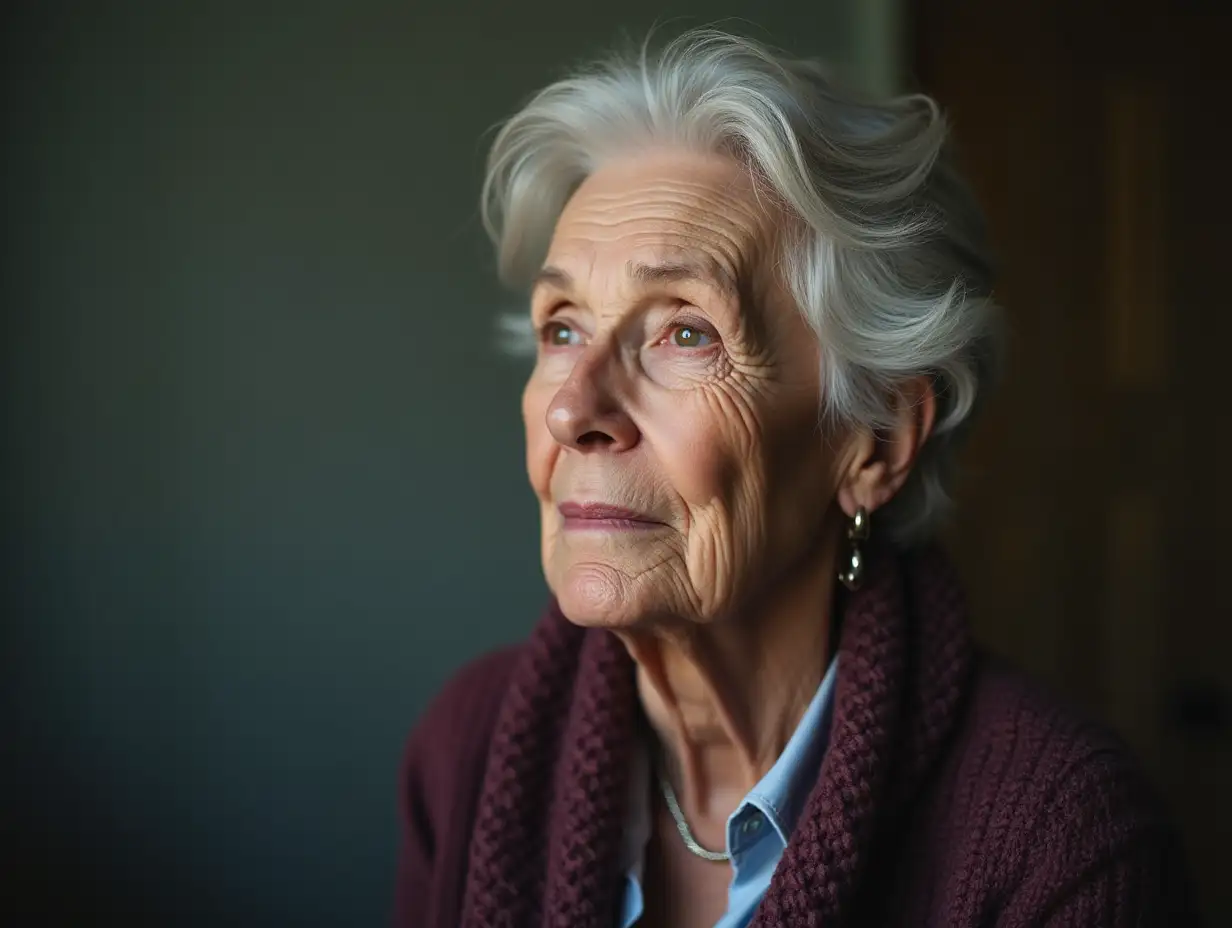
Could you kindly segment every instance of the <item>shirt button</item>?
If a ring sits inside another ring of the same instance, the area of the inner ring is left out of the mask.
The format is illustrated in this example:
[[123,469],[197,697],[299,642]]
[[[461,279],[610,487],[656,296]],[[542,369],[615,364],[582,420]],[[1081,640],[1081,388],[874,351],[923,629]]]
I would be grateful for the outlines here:
[[763,818],[759,815],[753,815],[742,825],[742,831],[746,834],[751,834],[757,832],[761,827]]

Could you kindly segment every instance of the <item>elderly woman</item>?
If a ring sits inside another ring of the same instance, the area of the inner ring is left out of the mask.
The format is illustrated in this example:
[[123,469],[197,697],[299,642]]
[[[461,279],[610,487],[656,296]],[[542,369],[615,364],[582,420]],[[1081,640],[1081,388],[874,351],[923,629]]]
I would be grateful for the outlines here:
[[999,324],[977,210],[943,152],[945,129],[934,102],[918,95],[875,105],[842,96],[813,64],[783,59],[757,43],[711,31],[687,34],[662,50],[604,62],[544,89],[502,128],[491,153],[483,203],[505,277],[528,290],[536,358],[523,397],[529,482],[540,504],[542,565],[553,600],[527,642],[476,661],[446,686],[411,735],[405,763],[398,919],[406,926],[809,926],[1174,925],[1187,912],[1168,823],[1118,745],[973,648],[958,580],[931,539],[947,505],[952,458],[997,370]]

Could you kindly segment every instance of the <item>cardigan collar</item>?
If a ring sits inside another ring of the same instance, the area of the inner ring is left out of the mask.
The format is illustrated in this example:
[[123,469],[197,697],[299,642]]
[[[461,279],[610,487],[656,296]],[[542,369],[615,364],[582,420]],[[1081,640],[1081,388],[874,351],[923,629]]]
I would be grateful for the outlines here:
[[[567,621],[553,603],[523,648],[499,712],[478,805],[470,854],[463,923],[470,928],[547,926],[597,928],[613,924],[620,885],[619,856],[638,712],[633,663],[619,639],[607,631],[581,629]],[[933,547],[906,554],[887,549],[871,552],[866,586],[849,596],[843,609],[832,732],[820,773],[752,925],[843,924],[851,912],[879,832],[910,802],[954,727],[973,661],[964,599],[953,570],[940,550]]]

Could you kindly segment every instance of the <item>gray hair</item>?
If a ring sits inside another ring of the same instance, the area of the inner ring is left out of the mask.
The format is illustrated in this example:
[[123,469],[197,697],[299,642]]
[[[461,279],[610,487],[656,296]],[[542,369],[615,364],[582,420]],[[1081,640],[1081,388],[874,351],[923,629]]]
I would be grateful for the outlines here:
[[991,297],[991,272],[980,211],[946,154],[946,124],[934,100],[918,94],[873,103],[838,90],[818,62],[791,60],[752,40],[712,30],[695,30],[652,52],[648,46],[601,61],[543,89],[499,130],[490,153],[482,197],[483,222],[496,245],[501,276],[510,285],[525,287],[545,257],[558,218],[571,194],[604,160],[652,142],[727,154],[744,164],[762,189],[802,221],[783,241],[778,267],[786,286],[820,341],[823,416],[835,422],[877,430],[891,425],[900,387],[907,378],[931,377],[938,403],[937,421],[904,488],[884,511],[885,524],[893,538],[904,544],[931,535],[950,506],[954,456],[983,394],[1000,369],[1001,311]]

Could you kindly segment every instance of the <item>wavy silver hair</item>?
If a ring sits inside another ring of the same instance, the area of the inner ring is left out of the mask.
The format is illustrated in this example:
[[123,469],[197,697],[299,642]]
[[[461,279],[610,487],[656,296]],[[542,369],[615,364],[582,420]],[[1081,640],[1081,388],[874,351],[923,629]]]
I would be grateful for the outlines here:
[[[946,124],[934,100],[919,94],[874,103],[840,91],[818,62],[791,60],[752,40],[712,30],[695,30],[652,52],[649,45],[599,61],[543,89],[498,131],[490,153],[482,197],[483,222],[496,245],[501,277],[514,287],[525,287],[539,268],[564,205],[583,180],[606,159],[646,144],[669,144],[728,154],[748,167],[759,187],[801,220],[795,233],[785,235],[777,269],[820,343],[823,417],[875,430],[891,425],[898,386],[909,377],[931,376],[938,402],[938,418],[906,485],[879,518],[901,544],[930,536],[949,507],[955,452],[1000,364],[1001,312],[991,297],[991,272],[980,211],[945,153]],[[530,326],[524,315],[502,321],[507,335]]]

